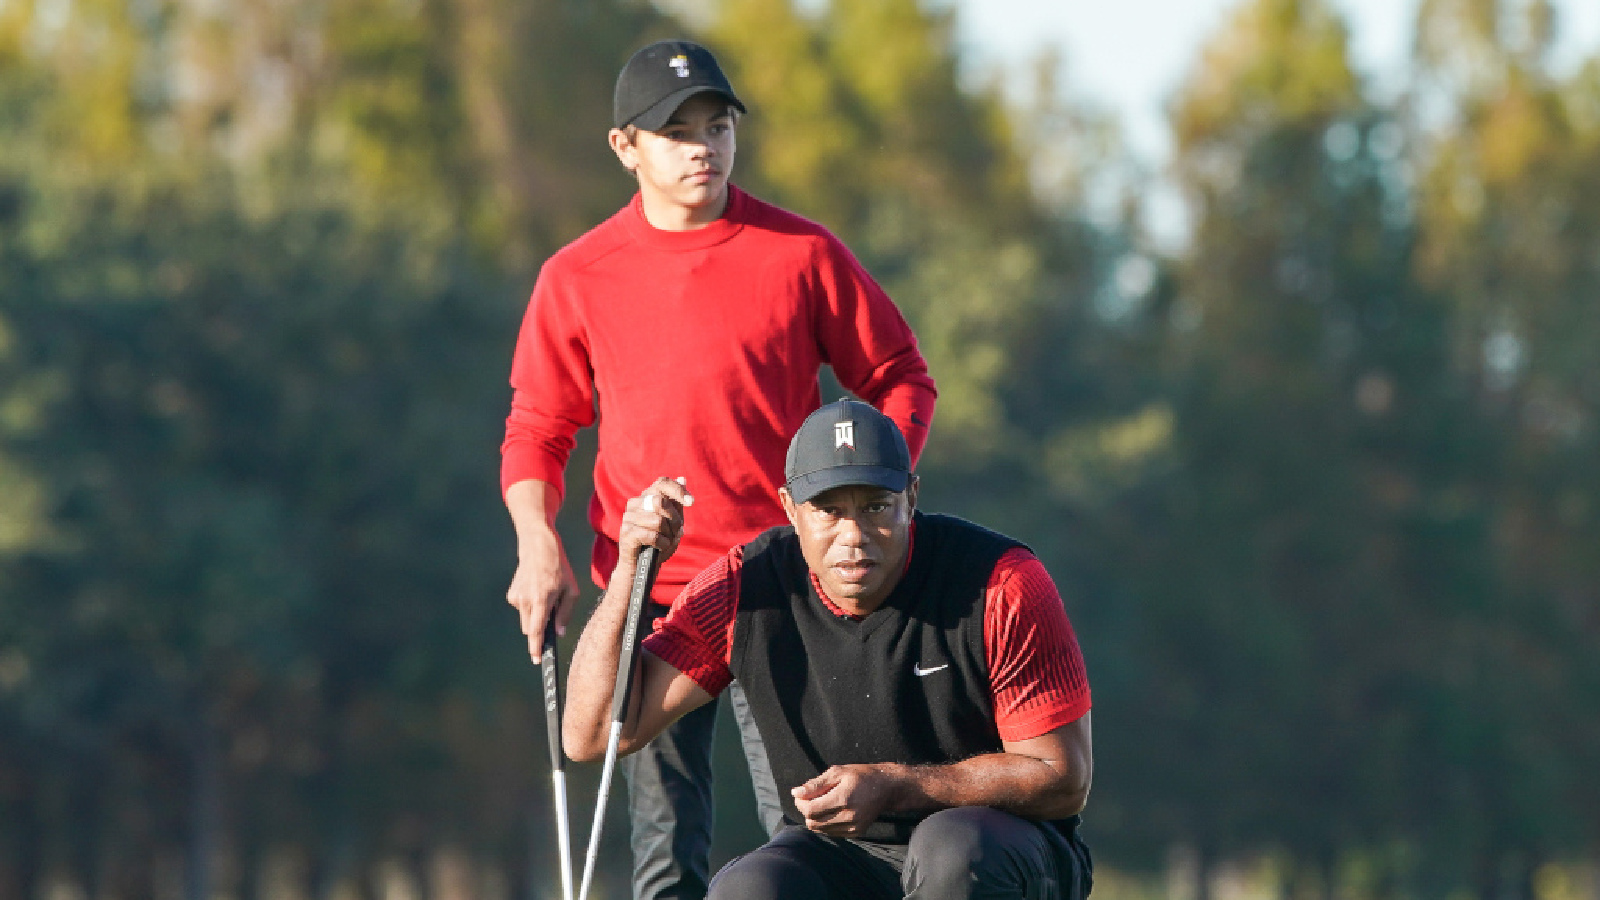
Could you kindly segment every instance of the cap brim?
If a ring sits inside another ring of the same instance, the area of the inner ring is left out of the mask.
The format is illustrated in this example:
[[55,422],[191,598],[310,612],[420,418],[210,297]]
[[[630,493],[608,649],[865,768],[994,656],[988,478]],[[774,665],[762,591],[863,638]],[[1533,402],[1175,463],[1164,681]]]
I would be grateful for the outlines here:
[[742,113],[748,112],[736,96],[715,86],[701,84],[687,87],[670,94],[624,124],[631,124],[646,131],[659,131],[682,104],[690,98],[699,94],[708,92],[720,94],[734,107]]
[[906,471],[878,466],[848,465],[830,467],[816,472],[797,476],[787,482],[785,486],[796,503],[805,503],[824,492],[840,486],[875,486],[897,493],[905,491],[911,477]]

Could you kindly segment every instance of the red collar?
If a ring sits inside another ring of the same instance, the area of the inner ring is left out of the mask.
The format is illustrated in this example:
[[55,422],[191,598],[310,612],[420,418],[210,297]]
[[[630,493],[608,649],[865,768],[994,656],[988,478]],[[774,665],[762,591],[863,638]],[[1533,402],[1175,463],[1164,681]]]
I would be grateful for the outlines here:
[[730,183],[728,203],[721,218],[700,228],[683,231],[668,231],[655,228],[649,224],[644,214],[641,194],[635,193],[621,219],[629,234],[640,243],[655,249],[672,252],[703,250],[729,240],[741,231],[748,213],[749,197]]

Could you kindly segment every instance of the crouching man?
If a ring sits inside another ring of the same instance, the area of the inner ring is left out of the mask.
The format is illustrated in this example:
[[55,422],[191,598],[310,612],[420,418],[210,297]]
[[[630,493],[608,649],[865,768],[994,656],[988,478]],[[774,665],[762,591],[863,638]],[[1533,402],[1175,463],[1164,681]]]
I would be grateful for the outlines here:
[[[629,753],[737,680],[744,688],[783,797],[787,824],[767,844],[727,864],[710,885],[713,900],[997,897],[1080,900],[1090,891],[1091,859],[1076,830],[1092,781],[1090,694],[1077,641],[1049,573],[1022,543],[960,519],[916,512],[917,483],[903,436],[893,422],[867,404],[842,399],[811,414],[791,440],[779,499],[791,523],[734,549],[691,581],[646,641],[619,752]],[[663,478],[629,501],[619,534],[620,561],[573,654],[564,730],[565,751],[576,760],[599,759],[605,750],[629,589],[642,546],[672,554],[682,533],[693,487]]]

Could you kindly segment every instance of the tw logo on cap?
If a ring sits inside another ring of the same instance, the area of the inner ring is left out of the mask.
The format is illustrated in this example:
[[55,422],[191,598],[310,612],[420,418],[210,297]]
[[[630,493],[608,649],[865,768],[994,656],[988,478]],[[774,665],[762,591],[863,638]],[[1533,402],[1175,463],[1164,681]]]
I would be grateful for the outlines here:
[[688,78],[690,73],[689,70],[689,61],[686,55],[678,54],[670,59],[668,65],[674,69],[679,78]]
[[834,424],[835,450],[842,447],[854,450],[853,420]]

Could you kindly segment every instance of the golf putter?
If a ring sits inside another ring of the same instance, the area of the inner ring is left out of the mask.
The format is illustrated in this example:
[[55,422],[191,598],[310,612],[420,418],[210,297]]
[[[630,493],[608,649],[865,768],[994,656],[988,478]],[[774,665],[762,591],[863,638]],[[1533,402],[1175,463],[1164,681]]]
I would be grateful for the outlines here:
[[644,606],[654,580],[657,551],[655,547],[644,547],[640,551],[632,585],[613,698],[613,716],[586,857],[578,900],[587,900],[598,851],[613,772],[615,768],[621,734],[627,715],[638,648],[638,632]]
[[553,618],[545,630],[541,664],[547,731],[553,786],[563,900],[573,900],[573,881],[569,817],[568,810],[565,765],[565,758],[561,742],[561,696],[559,662]]

